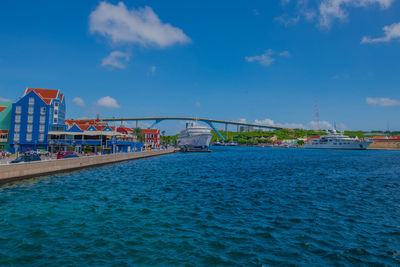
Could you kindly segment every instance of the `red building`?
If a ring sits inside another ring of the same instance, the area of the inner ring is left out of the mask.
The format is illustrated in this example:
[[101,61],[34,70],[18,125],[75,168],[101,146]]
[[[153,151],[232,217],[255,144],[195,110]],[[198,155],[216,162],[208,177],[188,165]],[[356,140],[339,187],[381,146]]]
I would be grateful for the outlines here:
[[144,145],[145,147],[158,148],[160,147],[160,130],[158,129],[141,129],[141,131],[144,135]]

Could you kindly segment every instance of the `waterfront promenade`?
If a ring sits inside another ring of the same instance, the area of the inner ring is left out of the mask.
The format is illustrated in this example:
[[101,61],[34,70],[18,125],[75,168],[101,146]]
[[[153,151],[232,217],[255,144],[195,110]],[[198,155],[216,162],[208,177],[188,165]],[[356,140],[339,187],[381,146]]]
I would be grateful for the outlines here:
[[54,159],[32,162],[0,165],[0,184],[28,178],[75,170],[93,167],[108,164],[125,161],[163,155],[167,154],[174,153],[176,149],[173,148],[169,149],[127,153],[120,153],[104,155],[88,156],[76,158],[60,159],[58,160]]

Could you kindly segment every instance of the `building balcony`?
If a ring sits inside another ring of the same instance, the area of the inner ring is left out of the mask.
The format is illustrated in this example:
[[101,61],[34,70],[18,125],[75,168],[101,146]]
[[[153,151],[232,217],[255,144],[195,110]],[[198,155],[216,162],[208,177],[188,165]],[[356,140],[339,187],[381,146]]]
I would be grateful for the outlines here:
[[7,143],[8,141],[8,139],[6,138],[0,138],[0,143]]

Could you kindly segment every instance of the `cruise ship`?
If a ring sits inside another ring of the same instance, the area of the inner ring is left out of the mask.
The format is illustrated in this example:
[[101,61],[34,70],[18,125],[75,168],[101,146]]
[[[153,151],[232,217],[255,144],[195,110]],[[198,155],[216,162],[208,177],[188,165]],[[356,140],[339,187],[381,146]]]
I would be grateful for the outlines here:
[[209,151],[209,147],[212,136],[210,128],[204,126],[200,126],[195,122],[187,122],[185,130],[181,131],[179,137],[177,141],[178,145],[182,151],[186,152],[203,151]]
[[367,149],[372,142],[371,141],[361,140],[357,137],[351,137],[343,135],[343,132],[337,133],[336,129],[331,131],[327,131],[327,135],[321,136],[320,138],[312,140],[304,145],[305,148],[320,149],[340,149],[359,150],[363,150]]

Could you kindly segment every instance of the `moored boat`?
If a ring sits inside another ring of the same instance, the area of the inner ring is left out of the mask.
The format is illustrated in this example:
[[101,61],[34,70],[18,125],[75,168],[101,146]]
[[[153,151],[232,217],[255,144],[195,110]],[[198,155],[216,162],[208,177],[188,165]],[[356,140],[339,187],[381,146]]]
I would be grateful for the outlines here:
[[209,146],[212,136],[210,128],[204,126],[200,126],[195,122],[188,122],[185,129],[180,133],[178,140],[178,145],[183,152],[206,152],[210,151]]
[[327,131],[327,135],[322,136],[316,139],[314,139],[305,144],[304,148],[319,149],[340,149],[359,150],[363,150],[367,149],[372,142],[368,140],[360,139],[358,137],[354,136],[351,137],[343,135],[343,132],[338,133],[335,129],[330,131]]

